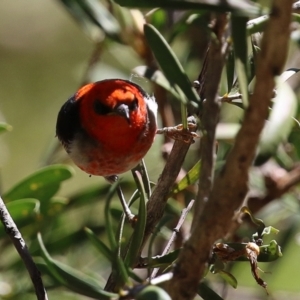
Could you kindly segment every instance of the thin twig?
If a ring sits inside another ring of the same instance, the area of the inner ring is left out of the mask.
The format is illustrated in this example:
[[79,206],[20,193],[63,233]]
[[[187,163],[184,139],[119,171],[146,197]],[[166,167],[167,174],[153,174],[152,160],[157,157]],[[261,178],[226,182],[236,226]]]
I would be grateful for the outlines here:
[[[167,255],[165,254],[169,253],[171,247],[175,239],[177,234],[178,234],[181,227],[185,220],[195,201],[193,200],[192,199],[186,208],[182,210],[181,215],[178,222],[176,227],[173,230],[173,232],[166,246],[161,255],[162,256]],[[152,273],[150,277],[151,283],[153,284],[152,280],[155,278],[159,270],[159,268],[155,268]]]
[[[235,100],[242,100],[242,94],[238,93],[237,94],[231,95],[220,96],[218,99],[218,101],[222,103],[224,102],[231,103]],[[272,98],[275,98],[277,95],[276,89],[275,91],[274,89],[272,96]],[[249,96],[252,96],[252,93],[249,93]],[[242,103],[242,101],[239,102]]]
[[128,206],[123,193],[121,188],[120,185],[117,188],[117,193],[120,200],[121,204],[123,208],[123,210],[126,216],[129,221],[130,222],[134,222],[135,219],[135,215],[133,214]]
[[36,295],[38,300],[47,300],[48,298],[42,280],[41,275],[34,262],[31,256],[23,238],[7,209],[4,202],[0,196],[0,217],[1,221],[4,226],[6,232],[11,240],[24,263],[27,270],[33,283]]

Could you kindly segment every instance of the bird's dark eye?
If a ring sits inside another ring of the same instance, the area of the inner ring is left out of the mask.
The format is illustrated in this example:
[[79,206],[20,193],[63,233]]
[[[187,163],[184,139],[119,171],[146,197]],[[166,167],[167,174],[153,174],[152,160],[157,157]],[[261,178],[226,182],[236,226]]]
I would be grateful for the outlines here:
[[96,113],[100,115],[104,115],[108,114],[112,112],[112,109],[108,106],[105,105],[98,100],[95,100],[94,103],[94,109]]
[[136,97],[128,106],[129,110],[132,111],[136,110],[138,107],[138,100]]

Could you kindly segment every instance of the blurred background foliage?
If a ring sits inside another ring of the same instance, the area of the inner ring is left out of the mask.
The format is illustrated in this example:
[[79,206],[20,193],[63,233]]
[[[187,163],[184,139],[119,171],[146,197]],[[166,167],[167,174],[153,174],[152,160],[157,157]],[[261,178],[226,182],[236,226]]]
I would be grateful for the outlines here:
[[[152,86],[147,79],[134,75],[133,68],[138,74],[142,70],[134,68],[143,65],[154,66],[154,60],[140,42],[143,23],[143,15],[149,13],[147,9],[130,11],[113,4],[114,17],[105,15],[97,4],[102,3],[104,8],[112,4],[105,1],[87,1],[93,8],[94,16],[81,14],[81,9],[68,11],[68,7],[85,1],[40,1],[32,0],[24,2],[3,0],[0,5],[0,121],[12,125],[12,131],[0,135],[1,192],[33,255],[38,255],[39,246],[36,237],[37,231],[41,232],[45,244],[52,257],[96,279],[103,287],[110,271],[110,263],[91,243],[83,229],[88,227],[108,244],[103,213],[104,202],[109,186],[102,178],[92,177],[71,166],[60,165],[45,167],[52,164],[68,162],[67,157],[58,150],[55,135],[55,126],[57,114],[64,101],[86,82],[112,78],[131,79],[152,93]],[[298,299],[300,295],[299,279],[300,256],[299,190],[297,186],[293,191],[264,207],[258,215],[267,225],[271,225],[281,230],[276,239],[283,248],[283,257],[275,262],[260,265],[261,269],[272,274],[262,274],[274,299]],[[204,46],[208,28],[204,21],[191,11],[174,13],[161,8],[146,17],[162,33],[176,54],[191,82],[198,78],[205,51]],[[35,299],[29,278],[19,258],[2,229],[0,229],[0,299]],[[217,276],[207,275],[213,286],[219,292],[226,289],[229,295],[227,299],[263,299],[267,297],[265,291],[257,286],[251,275],[250,268],[243,263],[234,263],[230,271],[238,279],[238,289],[234,290],[230,287],[224,287]],[[289,143],[282,143],[280,155],[275,154],[276,161],[287,170],[299,160],[300,151],[299,124],[295,121],[288,135]],[[151,181],[155,182],[159,176],[164,164],[163,154],[169,144],[159,135],[145,160]],[[88,299],[64,288],[50,276],[43,274],[49,299]],[[299,30],[295,22],[286,69],[299,67]],[[159,119],[159,125],[170,126],[180,123],[180,104],[171,94],[165,94],[173,111],[166,120]],[[224,103],[222,109],[222,122],[238,123],[242,115],[242,108]],[[220,127],[220,135],[224,141],[220,141],[219,158],[224,157],[230,145],[232,134]],[[122,184],[128,199],[136,188],[130,174],[124,174]],[[252,176],[252,186],[259,195],[264,189],[262,176],[257,169]],[[238,233],[239,237],[249,238],[256,230],[245,224]],[[289,80],[299,102],[299,77],[296,73]],[[196,162],[192,147],[185,163],[187,170]],[[116,220],[120,215],[120,204],[115,198],[112,205]],[[171,230],[165,227],[161,235],[161,245],[169,237]],[[176,216],[183,207],[185,201],[179,202],[171,214]],[[225,73],[221,85],[221,96],[227,92]],[[185,200],[193,198],[193,189],[185,194]],[[14,187],[22,181],[20,195]],[[256,1],[264,7],[268,7],[268,1]],[[295,120],[299,120],[299,108],[295,113]],[[18,203],[22,197],[27,199]]]

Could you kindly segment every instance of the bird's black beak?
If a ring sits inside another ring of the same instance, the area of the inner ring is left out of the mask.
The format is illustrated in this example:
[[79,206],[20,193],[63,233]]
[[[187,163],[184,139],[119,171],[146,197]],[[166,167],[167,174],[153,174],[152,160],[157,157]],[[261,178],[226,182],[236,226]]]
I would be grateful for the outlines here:
[[118,105],[113,109],[114,113],[115,113],[125,118],[130,125],[130,113],[128,105],[124,104],[119,104],[121,105]]

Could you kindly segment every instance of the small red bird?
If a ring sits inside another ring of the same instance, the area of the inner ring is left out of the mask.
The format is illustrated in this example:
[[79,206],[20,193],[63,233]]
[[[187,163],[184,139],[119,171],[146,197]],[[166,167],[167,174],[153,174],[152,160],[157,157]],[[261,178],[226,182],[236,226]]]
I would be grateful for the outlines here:
[[156,119],[157,109],[157,105],[154,98],[150,96],[138,85],[126,80],[116,79],[110,79],[88,84],[79,89],[62,107],[58,115],[56,127],[56,135],[63,145],[70,157],[79,168],[89,174],[103,176],[110,182],[115,181],[117,175],[125,172],[136,166],[145,155],[153,143],[157,128]]

